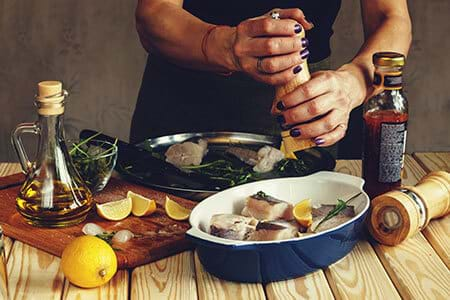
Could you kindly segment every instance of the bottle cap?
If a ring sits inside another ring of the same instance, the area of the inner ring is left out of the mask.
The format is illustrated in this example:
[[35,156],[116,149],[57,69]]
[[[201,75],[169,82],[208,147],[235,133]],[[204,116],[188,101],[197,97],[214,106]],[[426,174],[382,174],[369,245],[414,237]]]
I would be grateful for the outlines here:
[[38,109],[38,113],[41,115],[58,115],[64,113],[64,100],[67,95],[67,91],[62,89],[62,83],[59,81],[43,81],[38,83],[38,96],[37,94],[35,102]]
[[394,52],[378,52],[373,55],[373,61],[374,65],[378,66],[391,67],[403,67],[405,64],[405,56],[402,54]]

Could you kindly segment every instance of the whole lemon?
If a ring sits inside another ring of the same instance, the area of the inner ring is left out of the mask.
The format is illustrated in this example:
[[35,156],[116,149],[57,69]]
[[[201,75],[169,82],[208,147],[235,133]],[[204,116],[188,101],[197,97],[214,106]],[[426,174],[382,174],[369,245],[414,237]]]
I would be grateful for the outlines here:
[[67,279],[73,284],[85,288],[91,288],[100,286],[108,282],[113,277],[117,270],[117,259],[114,251],[110,245],[99,238],[92,236],[83,236],[74,239],[63,251],[61,259],[61,264],[62,270]]

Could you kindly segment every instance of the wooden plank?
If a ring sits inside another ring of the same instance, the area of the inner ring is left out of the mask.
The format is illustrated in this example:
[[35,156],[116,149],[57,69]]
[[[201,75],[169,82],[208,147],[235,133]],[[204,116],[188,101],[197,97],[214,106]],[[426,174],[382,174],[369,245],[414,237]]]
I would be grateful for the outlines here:
[[19,163],[0,163],[0,177],[6,176],[21,172],[22,171],[21,167]]
[[[412,238],[395,247],[382,246],[374,241],[372,245],[398,291],[403,298],[410,299],[428,299],[431,297],[444,299],[450,297],[449,282],[450,274],[448,269],[420,232]],[[424,171],[412,157],[406,155],[405,162],[405,168],[403,176],[403,184],[413,185],[424,175]],[[360,175],[360,161],[347,161],[353,166],[345,165],[347,162],[338,162],[336,170],[340,170],[343,163],[342,170],[350,170],[357,171],[354,175]]]
[[64,279],[59,267],[60,263],[60,259],[44,252],[31,247],[19,241],[15,241],[7,265],[8,269],[9,289],[10,299],[60,299],[62,292]]
[[[450,267],[450,217],[447,216],[443,218],[431,221],[429,225],[422,231],[423,234],[449,269]],[[432,171],[444,170],[450,173],[450,153],[416,153],[413,155],[416,160],[425,170],[428,173]],[[426,172],[416,174],[418,177],[422,177]]]
[[[335,296],[340,299],[352,299],[362,295],[364,299],[399,299],[400,297],[389,277],[379,260],[374,250],[367,241],[360,241],[349,255],[343,259],[329,267],[325,273],[332,287]],[[360,161],[341,160],[337,162],[335,170],[339,172],[357,176],[361,176],[361,166]]]
[[195,267],[197,279],[198,298],[201,300],[226,299],[266,299],[262,284],[246,284],[227,281],[219,279],[205,271],[199,260],[197,252],[195,254]]
[[450,172],[450,152],[432,152],[428,153],[414,153],[413,156],[425,170],[427,172],[442,170]]
[[281,299],[285,300],[292,299],[292,300],[299,299],[334,299],[333,295],[323,271],[320,270],[302,277],[285,281],[268,283],[265,287],[266,294],[268,299],[273,300]]
[[186,251],[182,253],[150,264],[139,267],[133,270],[131,282],[131,299],[175,299],[186,300],[190,299],[197,300],[197,292],[195,280],[195,271],[192,251]]
[[67,300],[78,300],[82,299],[84,300],[105,299],[124,300],[128,299],[129,281],[129,274],[128,270],[119,270],[111,280],[106,284],[102,286],[97,288],[87,289],[80,288],[75,286],[71,284],[66,280],[62,299]]
[[360,241],[349,255],[338,262],[330,266],[325,273],[331,284],[334,293],[338,299],[355,299],[360,297],[363,299],[401,299],[395,287],[383,267],[371,245],[366,241]]

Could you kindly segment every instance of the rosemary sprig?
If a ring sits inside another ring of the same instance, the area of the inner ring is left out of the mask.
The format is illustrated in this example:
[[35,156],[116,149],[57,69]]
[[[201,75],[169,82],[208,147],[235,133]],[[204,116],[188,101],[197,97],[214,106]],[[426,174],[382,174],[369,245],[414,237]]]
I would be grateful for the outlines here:
[[317,231],[320,225],[327,221],[336,216],[340,213],[346,208],[347,208],[347,204],[352,200],[358,197],[363,192],[359,192],[359,193],[355,195],[348,199],[349,200],[344,201],[340,199],[337,200],[338,203],[336,205],[319,223],[315,228],[314,231]]
[[112,243],[112,239],[115,233],[114,231],[112,232],[103,232],[102,234],[98,234],[95,236],[103,240],[109,244],[111,245]]

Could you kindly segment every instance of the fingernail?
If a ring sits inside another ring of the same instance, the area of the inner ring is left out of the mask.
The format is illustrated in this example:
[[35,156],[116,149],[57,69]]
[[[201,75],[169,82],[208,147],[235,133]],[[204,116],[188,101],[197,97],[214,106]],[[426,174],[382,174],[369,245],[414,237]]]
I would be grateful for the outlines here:
[[301,133],[299,129],[297,128],[293,128],[295,129],[290,130],[290,135],[293,137],[297,137],[301,135]]
[[284,116],[283,115],[279,115],[278,117],[277,115],[277,120],[279,124],[284,124],[286,122]]
[[296,29],[294,30],[296,34],[300,33],[302,30],[302,28],[300,24],[296,24],[294,28]]
[[276,106],[278,110],[282,111],[286,108],[285,107],[282,101],[278,101],[277,105]]
[[293,69],[293,73],[295,74],[299,73],[302,69],[303,68],[299,65],[297,66]]
[[325,140],[322,138],[318,138],[314,139],[314,141],[316,145],[320,145],[325,143]]
[[302,59],[306,59],[309,55],[310,53],[308,49],[305,49],[301,51],[300,54]]
[[309,46],[309,40],[306,38],[302,38],[301,41],[302,47],[305,48]]

